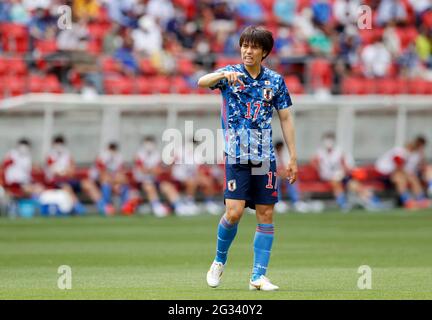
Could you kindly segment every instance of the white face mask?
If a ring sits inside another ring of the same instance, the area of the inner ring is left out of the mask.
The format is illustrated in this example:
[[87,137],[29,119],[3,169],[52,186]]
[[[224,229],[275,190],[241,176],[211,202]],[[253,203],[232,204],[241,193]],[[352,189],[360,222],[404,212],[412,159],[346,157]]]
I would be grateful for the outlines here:
[[156,145],[152,142],[145,142],[142,144],[142,148],[147,151],[150,152],[154,151],[155,149],[156,151]]
[[327,149],[333,149],[335,144],[335,143],[334,139],[329,138],[325,138],[323,141],[323,146]]
[[20,144],[17,149],[20,154],[25,155],[29,154],[30,150],[28,146],[24,144]]
[[64,146],[63,144],[57,144],[59,143],[53,145],[53,149],[57,152],[63,152],[65,147]]

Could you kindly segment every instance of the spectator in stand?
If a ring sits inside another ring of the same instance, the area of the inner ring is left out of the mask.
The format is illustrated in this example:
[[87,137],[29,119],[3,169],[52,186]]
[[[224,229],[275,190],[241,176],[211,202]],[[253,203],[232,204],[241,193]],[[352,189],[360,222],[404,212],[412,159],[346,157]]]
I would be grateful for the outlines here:
[[346,27],[344,32],[340,33],[339,40],[339,46],[337,52],[337,56],[344,62],[347,67],[351,68],[355,65],[359,63],[359,59],[360,59],[359,55],[361,44],[361,40],[359,36],[356,28],[350,25]]
[[415,43],[411,43],[402,53],[397,60],[400,70],[400,76],[407,78],[414,78],[418,77],[422,75],[423,67],[419,58],[417,54],[416,49]]
[[79,20],[83,18],[87,20],[93,20],[97,18],[99,14],[100,10],[100,5],[98,0],[74,0],[73,2],[73,6],[72,11],[74,15],[75,18]]
[[329,36],[322,30],[318,28],[316,28],[314,34],[309,38],[308,42],[310,47],[313,54],[317,56],[321,56],[330,57],[333,51],[333,44]]
[[74,203],[73,212],[77,214],[83,214],[86,210],[76,195],[84,191],[96,205],[100,211],[104,212],[105,209],[101,194],[95,183],[88,178],[80,179],[75,176],[76,173],[75,166],[71,153],[67,148],[65,139],[61,134],[53,138],[51,151],[50,150],[46,159],[45,172],[45,180],[48,186],[62,189],[70,195]]
[[122,46],[115,51],[113,57],[120,63],[125,74],[129,76],[135,76],[139,71],[139,65],[137,60],[133,51],[134,42],[130,32],[126,32],[123,38]]
[[148,2],[147,9],[147,14],[151,16],[156,19],[163,29],[165,29],[169,21],[173,18],[175,14],[174,7],[171,0],[151,0]]
[[417,53],[422,63],[428,68],[432,68],[432,30],[428,30],[423,24],[420,28],[420,32],[415,41]]
[[103,4],[107,7],[109,16],[111,20],[124,27],[135,27],[136,23],[135,19],[130,17],[130,12],[133,11],[136,0],[100,0],[102,4]]
[[12,0],[11,3],[12,5],[10,9],[10,16],[11,22],[18,24],[27,25],[30,20],[30,15],[28,11],[27,11],[25,7],[20,0]]
[[248,23],[251,23],[258,24],[264,21],[264,11],[260,3],[256,0],[239,0],[236,5],[236,12],[239,17]]
[[134,51],[135,51],[146,56],[151,56],[159,53],[162,49],[162,31],[153,16],[147,15],[141,17],[138,22],[139,28],[133,30],[131,34],[133,39],[134,47]]
[[382,176],[382,180],[389,186],[393,185],[395,188],[400,202],[405,208],[410,209],[424,208],[429,206],[430,202],[425,199],[424,193],[416,176],[412,174],[413,168],[416,166],[412,164],[415,157],[411,158],[414,154],[423,152],[425,145],[425,141],[423,137],[418,137],[403,147],[395,147],[388,151],[380,157],[378,159],[375,164],[376,171]]
[[1,1],[0,4],[0,22],[6,22],[10,21],[10,15],[11,5],[9,1]]
[[335,0],[333,7],[333,12],[336,24],[337,24],[337,29],[341,31],[346,27],[357,23],[358,16],[359,14],[358,10],[361,4],[360,0]]
[[401,42],[396,30],[396,26],[393,22],[389,22],[386,26],[383,33],[383,42],[385,46],[391,55],[393,60],[397,59],[400,56],[401,52]]
[[115,194],[120,196],[120,204],[122,212],[126,212],[126,207],[128,210],[130,205],[129,200],[129,184],[125,169],[123,158],[119,151],[119,147],[117,143],[111,142],[98,156],[95,163],[90,172],[90,178],[98,184],[100,185],[102,194],[103,204],[105,209],[103,213],[110,215],[114,214],[115,209],[112,196]]
[[381,0],[378,8],[377,21],[376,21],[379,26],[384,26],[391,22],[398,24],[402,24],[406,22],[407,17],[407,13],[405,8],[401,0]]
[[296,15],[297,5],[297,0],[276,0],[273,5],[273,13],[278,19],[279,23],[287,25],[293,25],[295,16]]
[[365,46],[361,54],[361,58],[363,69],[364,75],[368,77],[384,77],[387,75],[392,62],[390,53],[380,38],[376,37],[373,43]]
[[318,24],[319,26],[323,26],[327,25],[330,21],[332,13],[332,7],[328,0],[314,0],[311,7],[312,9],[314,22]]
[[22,194],[25,196],[37,199],[44,188],[40,183],[36,183],[32,181],[32,168],[33,170],[31,151],[31,144],[29,140],[25,138],[19,140],[16,147],[8,152],[5,157],[2,164],[2,169],[4,177],[3,181],[6,192],[14,194]]
[[432,9],[432,2],[429,0],[408,0],[409,3],[413,9],[415,13],[416,17],[416,25],[418,26],[421,24],[422,16],[426,11]]
[[51,40],[55,39],[57,28],[56,19],[50,15],[48,9],[44,9],[43,7],[37,7],[34,11],[34,13],[31,18],[28,25],[29,31],[31,38],[31,46],[33,49],[33,42],[37,40]]

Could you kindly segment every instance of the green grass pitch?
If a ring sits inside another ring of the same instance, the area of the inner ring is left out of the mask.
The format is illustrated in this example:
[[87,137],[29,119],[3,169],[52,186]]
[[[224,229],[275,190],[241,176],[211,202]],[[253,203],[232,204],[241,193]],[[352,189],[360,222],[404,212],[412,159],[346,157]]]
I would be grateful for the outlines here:
[[[216,228],[220,217],[204,215],[186,218],[171,217],[159,219],[148,216],[118,217],[107,218],[95,216],[62,218],[0,219],[0,299],[226,299],[230,300],[243,299],[432,299],[432,211],[407,212],[395,210],[383,213],[354,212],[346,214],[331,211],[320,214],[291,214],[277,215],[275,219],[275,239],[268,275],[282,289],[277,292],[248,292],[248,283],[253,256],[252,243],[256,224],[254,215],[245,214],[231,250],[221,286],[215,289],[207,288],[205,276],[215,252]],[[60,265],[69,265],[72,269],[72,290],[60,290],[57,286],[58,275],[57,270]],[[361,264],[372,267],[372,290],[357,289],[358,268]]]

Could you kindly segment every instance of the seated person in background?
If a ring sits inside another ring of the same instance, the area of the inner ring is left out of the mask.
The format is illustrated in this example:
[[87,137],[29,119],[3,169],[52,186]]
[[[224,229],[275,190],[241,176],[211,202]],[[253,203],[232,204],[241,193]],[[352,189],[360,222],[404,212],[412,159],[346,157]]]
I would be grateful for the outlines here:
[[284,201],[283,203],[283,195],[284,187],[287,191],[290,199],[295,211],[300,212],[309,212],[308,204],[300,200],[300,194],[299,190],[298,183],[290,184],[287,179],[287,174],[286,170],[288,162],[288,154],[289,153],[285,152],[284,145],[282,141],[277,141],[275,144],[275,151],[277,167],[278,194],[279,200],[275,207],[276,212],[283,213],[287,211],[288,207]]
[[115,207],[113,203],[112,195],[115,194],[120,196],[120,205],[123,212],[129,207],[128,199],[129,197],[129,190],[128,179],[126,175],[123,158],[119,151],[119,147],[117,143],[111,142],[98,156],[95,163],[90,172],[90,178],[98,183],[100,186],[102,194],[102,199],[105,206],[105,213],[112,216],[115,212]]
[[332,132],[328,132],[323,135],[322,140],[322,145],[317,151],[312,163],[318,171],[321,180],[329,182],[338,205],[343,210],[348,210],[352,207],[347,198],[347,191],[359,198],[359,202],[366,210],[376,210],[380,209],[380,202],[370,189],[364,186],[359,182],[352,179],[351,175],[351,171],[353,168],[353,161],[352,157],[346,154],[336,145],[335,138],[335,134]]
[[[133,171],[134,180],[139,183],[142,190],[147,196],[152,208],[153,214],[158,217],[163,217],[169,214],[168,208],[161,203],[158,192],[158,187],[160,187],[157,181],[157,177],[160,175],[162,170],[161,165],[161,158],[160,153],[157,148],[156,142],[154,136],[146,136],[142,141],[141,145],[136,153]],[[168,199],[178,198],[177,192],[174,187],[164,187],[160,188],[165,191]]]
[[53,138],[52,143],[52,147],[47,156],[45,167],[45,180],[48,186],[61,189],[67,192],[73,200],[74,204],[73,213],[82,214],[86,211],[84,207],[77,197],[77,193],[80,193],[82,189],[97,206],[99,211],[105,212],[105,205],[102,199],[102,195],[94,182],[87,178],[80,181],[75,176],[75,165],[71,154],[67,148],[65,139],[61,134]]
[[5,189],[8,194],[22,194],[23,196],[30,197],[36,200],[44,188],[40,183],[34,183],[32,180],[32,169],[31,142],[27,139],[24,138],[19,140],[16,147],[8,152],[7,153],[2,163],[3,179],[3,184]]
[[401,203],[405,208],[414,209],[427,206],[429,204],[425,201],[424,193],[421,187],[418,176],[412,172],[416,170],[418,160],[419,158],[415,154],[422,151],[425,145],[425,141],[423,137],[418,137],[403,147],[395,147],[388,151],[377,159],[375,166],[376,171],[380,174],[385,182],[394,185]]

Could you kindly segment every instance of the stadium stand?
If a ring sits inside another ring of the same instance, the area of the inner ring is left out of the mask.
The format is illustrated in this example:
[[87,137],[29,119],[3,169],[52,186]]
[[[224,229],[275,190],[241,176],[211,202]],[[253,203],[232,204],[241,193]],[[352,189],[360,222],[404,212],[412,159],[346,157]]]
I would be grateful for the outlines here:
[[[312,93],[324,89],[335,94],[430,94],[432,90],[432,45],[432,7],[422,8],[412,0],[396,0],[398,14],[394,16],[388,1],[292,0],[274,0],[236,1],[206,0],[202,1],[182,0],[163,1],[161,6],[156,0],[116,2],[111,0],[71,1],[2,1],[0,5],[0,82],[3,83],[0,96],[5,97],[32,92],[79,92],[90,85],[102,93],[117,94],[182,93],[203,93],[194,83],[201,73],[229,64],[238,63],[237,52],[238,31],[246,24],[255,23],[264,25],[275,33],[275,54],[267,63],[285,76],[289,87],[294,94]],[[349,10],[354,5],[366,4],[372,8],[372,29],[359,29],[356,25],[355,14]],[[65,3],[73,8],[73,29],[61,30],[56,26],[58,18],[57,8]],[[81,64],[92,55],[96,62],[93,70],[88,70]],[[388,52],[391,61],[379,61],[373,58],[377,52]],[[382,72],[368,71],[368,59],[372,59],[377,68],[382,67]],[[141,77],[153,76],[151,89]],[[49,83],[42,86],[35,79],[47,79]],[[102,74],[99,78],[90,76],[94,72]]]

